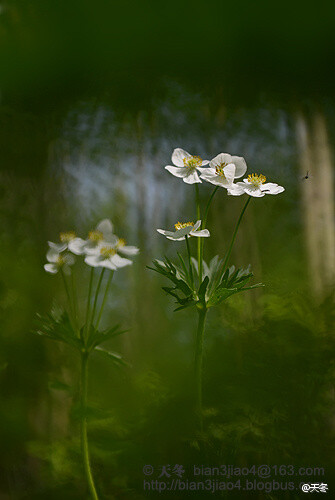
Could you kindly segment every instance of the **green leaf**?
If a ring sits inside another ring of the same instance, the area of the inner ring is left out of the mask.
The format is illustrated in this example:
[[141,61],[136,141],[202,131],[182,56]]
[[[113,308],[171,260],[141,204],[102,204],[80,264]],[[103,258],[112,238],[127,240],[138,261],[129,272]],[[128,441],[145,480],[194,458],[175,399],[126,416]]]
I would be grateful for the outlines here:
[[81,350],[83,346],[81,339],[77,337],[77,332],[73,328],[69,316],[67,312],[53,309],[50,314],[45,316],[37,315],[37,320],[38,328],[32,332],[48,339],[62,342],[72,346],[79,350]]
[[120,366],[120,365],[129,367],[131,365],[130,364],[126,362],[120,354],[112,351],[110,351],[102,347],[98,346],[96,347],[95,347],[94,351],[100,353],[104,355],[116,364]]
[[185,296],[189,296],[193,293],[191,288],[189,284],[186,279],[182,279],[184,272],[176,266],[165,256],[165,261],[163,265],[157,261],[153,261],[155,268],[148,267],[153,270],[164,276],[170,280],[174,284],[176,289],[180,290]]
[[87,345],[87,349],[90,350],[94,349],[97,346],[117,336],[127,332],[127,330],[121,330],[120,325],[118,324],[113,327],[102,331],[97,330],[92,326],[89,336]]
[[221,287],[217,288],[210,298],[207,304],[207,307],[211,307],[220,304],[221,302],[237,292],[237,288],[230,289]]
[[207,287],[209,283],[209,278],[207,275],[202,282],[199,288],[198,293],[199,301],[204,304],[206,304],[206,293]]

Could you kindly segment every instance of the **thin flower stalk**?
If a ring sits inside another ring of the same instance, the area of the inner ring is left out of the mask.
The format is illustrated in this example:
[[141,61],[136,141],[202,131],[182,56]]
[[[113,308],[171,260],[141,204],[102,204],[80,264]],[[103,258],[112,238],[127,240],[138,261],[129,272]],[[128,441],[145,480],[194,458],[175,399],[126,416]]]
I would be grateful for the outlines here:
[[189,270],[192,287],[194,290],[194,279],[192,265],[190,248],[189,241],[189,236],[186,235],[185,238],[186,245],[188,254]]
[[87,424],[87,404],[88,382],[88,364],[89,356],[86,351],[81,354],[81,443],[83,462],[85,474],[90,493],[93,500],[98,500],[98,496],[95,485],[91,468],[90,460],[88,443]]
[[199,424],[199,428],[201,433],[203,432],[203,420],[202,397],[202,391],[203,369],[203,352],[204,334],[207,311],[206,307],[202,308],[198,308],[198,324],[196,338],[196,344],[194,365],[195,377],[195,386],[196,390],[195,399],[195,411],[197,419]]
[[114,275],[114,271],[111,271],[109,276],[108,279],[106,287],[100,310],[95,327],[97,329],[98,329],[101,319],[102,315],[106,302],[110,285]]

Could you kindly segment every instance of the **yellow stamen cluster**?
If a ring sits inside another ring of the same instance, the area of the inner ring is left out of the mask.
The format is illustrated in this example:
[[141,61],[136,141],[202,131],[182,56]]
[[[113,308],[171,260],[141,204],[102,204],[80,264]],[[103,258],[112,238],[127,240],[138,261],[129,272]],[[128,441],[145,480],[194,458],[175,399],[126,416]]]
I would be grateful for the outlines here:
[[119,247],[123,247],[127,244],[126,243],[125,239],[121,238],[119,238],[117,245],[118,249]]
[[117,253],[115,249],[111,247],[102,247],[100,250],[100,252],[101,256],[107,259],[111,257]]
[[226,177],[223,170],[223,169],[229,164],[224,162],[222,163],[221,164],[216,166],[216,174],[225,178],[226,178]]
[[266,182],[266,178],[264,175],[260,174],[259,175],[254,173],[248,175],[248,182],[252,184],[256,187],[258,187]]
[[67,232],[61,232],[60,235],[60,241],[64,243],[66,243],[76,238],[76,235],[74,231],[69,231]]
[[183,162],[185,167],[189,168],[193,168],[200,167],[202,164],[202,159],[198,156],[192,156],[184,158],[183,157]]
[[181,222],[177,222],[174,227],[175,227],[176,230],[179,230],[189,226],[194,226],[194,223],[192,222],[187,222],[183,223]]
[[103,234],[102,232],[97,230],[94,230],[89,232],[88,239],[93,242],[98,242],[102,240],[103,240]]

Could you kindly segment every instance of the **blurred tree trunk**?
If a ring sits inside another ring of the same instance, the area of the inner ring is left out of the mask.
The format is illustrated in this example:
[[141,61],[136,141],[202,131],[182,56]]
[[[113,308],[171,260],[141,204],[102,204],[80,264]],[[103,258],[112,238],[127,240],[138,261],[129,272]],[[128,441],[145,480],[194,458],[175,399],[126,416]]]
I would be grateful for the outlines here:
[[296,129],[298,148],[300,156],[301,194],[304,229],[305,233],[306,253],[310,280],[314,294],[321,298],[328,294],[334,284],[335,272],[335,245],[333,167],[326,122],[324,115],[319,112],[314,112],[309,122],[301,111],[297,116],[296,123]]

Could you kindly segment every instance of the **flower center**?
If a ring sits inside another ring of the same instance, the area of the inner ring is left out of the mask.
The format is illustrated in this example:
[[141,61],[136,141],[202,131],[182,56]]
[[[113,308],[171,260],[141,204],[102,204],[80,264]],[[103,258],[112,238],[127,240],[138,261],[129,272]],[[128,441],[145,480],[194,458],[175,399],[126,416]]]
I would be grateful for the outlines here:
[[97,230],[94,230],[89,232],[88,239],[93,242],[98,242],[102,240],[103,240],[103,234],[102,232]]
[[200,167],[202,164],[202,159],[198,156],[192,156],[184,158],[183,157],[183,162],[185,167],[195,169],[196,167]]
[[177,222],[174,227],[175,227],[176,230],[179,230],[189,226],[194,226],[194,223],[192,222],[187,222],[183,223],[181,222]]
[[226,178],[225,174],[223,170],[223,169],[229,164],[224,162],[222,163],[221,164],[216,166],[216,174],[223,177],[224,178]]
[[107,259],[111,257],[116,254],[116,250],[114,248],[110,247],[102,247],[100,250],[100,254],[103,258]]
[[76,238],[76,235],[74,231],[69,231],[67,232],[61,232],[60,235],[60,241],[64,243],[66,243]]
[[126,243],[125,239],[121,238],[120,237],[117,243],[117,248],[123,247],[127,244]]
[[256,187],[258,187],[266,182],[266,178],[264,175],[260,174],[259,175],[254,173],[248,175],[248,182],[252,184]]

